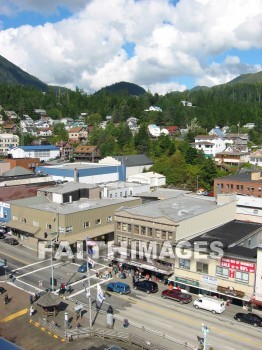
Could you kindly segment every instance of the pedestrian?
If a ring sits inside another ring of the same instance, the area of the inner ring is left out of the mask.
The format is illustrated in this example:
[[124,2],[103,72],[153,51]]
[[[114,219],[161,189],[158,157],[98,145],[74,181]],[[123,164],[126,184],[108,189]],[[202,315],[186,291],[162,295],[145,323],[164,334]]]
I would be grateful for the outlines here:
[[8,294],[6,294],[4,300],[5,304],[8,304],[9,303],[9,299]]
[[35,311],[33,306],[31,305],[29,312],[30,316],[32,316],[33,315]]
[[29,298],[30,298],[30,304],[33,304],[34,300],[33,301],[33,296],[31,294]]
[[126,328],[129,326],[129,323],[127,319],[124,319],[123,323],[123,327]]

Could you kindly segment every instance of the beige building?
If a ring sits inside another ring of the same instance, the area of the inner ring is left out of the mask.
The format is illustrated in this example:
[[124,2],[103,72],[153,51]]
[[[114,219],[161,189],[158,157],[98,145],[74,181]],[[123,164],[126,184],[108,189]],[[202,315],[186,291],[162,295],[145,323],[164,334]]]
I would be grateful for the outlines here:
[[10,214],[11,220],[6,224],[12,232],[24,239],[29,239],[36,244],[38,240],[49,240],[53,239],[60,240],[67,240],[70,244],[74,243],[78,240],[85,240],[86,237],[99,240],[108,241],[113,240],[114,222],[114,211],[123,206],[131,206],[141,204],[140,198],[121,198],[111,199],[107,198],[99,199],[100,189],[96,186],[70,182],[66,184],[62,184],[55,187],[42,189],[38,192],[38,196],[19,200],[10,201]]
[[7,155],[10,149],[10,146],[15,147],[17,147],[19,144],[19,137],[16,135],[15,135],[8,133],[3,133],[1,134],[0,135],[0,155]]

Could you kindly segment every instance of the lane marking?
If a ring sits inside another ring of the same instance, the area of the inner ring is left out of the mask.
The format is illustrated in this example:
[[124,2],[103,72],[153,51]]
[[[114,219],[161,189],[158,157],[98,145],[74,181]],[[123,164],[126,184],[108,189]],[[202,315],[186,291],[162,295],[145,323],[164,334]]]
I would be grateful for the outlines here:
[[155,323],[158,323],[169,328],[172,328],[172,326],[165,324],[161,322],[157,321],[154,320]]
[[[35,270],[29,272],[16,277],[16,279],[19,279],[23,277],[28,275],[33,274],[46,269],[50,269],[50,266],[46,266],[48,267],[45,267]],[[53,269],[56,266],[64,264],[62,263],[64,262],[59,262],[61,263],[53,264]]]
[[30,264],[30,263],[21,259],[15,257],[6,253],[3,251],[1,251],[1,255],[2,254],[6,256],[22,263],[26,265],[29,264]]
[[41,264],[41,263],[49,261],[51,259],[45,260],[44,260],[29,264],[25,266],[20,267],[14,270],[17,271],[28,268],[29,267],[39,264]]
[[4,318],[0,320],[0,323],[5,323],[10,321],[18,317],[25,315],[27,312],[28,314],[29,309],[28,308],[24,308],[26,309],[23,309],[19,311]]

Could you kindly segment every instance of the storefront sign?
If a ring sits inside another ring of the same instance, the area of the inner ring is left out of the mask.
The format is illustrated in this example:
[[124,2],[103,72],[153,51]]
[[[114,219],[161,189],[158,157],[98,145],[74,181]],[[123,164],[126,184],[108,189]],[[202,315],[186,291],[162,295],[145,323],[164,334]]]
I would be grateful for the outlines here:
[[189,279],[177,277],[175,277],[175,282],[176,282],[192,286],[197,287],[199,287],[199,283],[198,281],[194,281]]
[[211,276],[206,275],[202,275],[201,278],[202,282],[205,283],[215,285],[217,285],[217,279]]
[[222,257],[220,261],[220,266],[229,268],[235,270],[237,270],[245,272],[254,273],[256,264],[254,263],[247,262],[233,259],[229,258],[226,258]]

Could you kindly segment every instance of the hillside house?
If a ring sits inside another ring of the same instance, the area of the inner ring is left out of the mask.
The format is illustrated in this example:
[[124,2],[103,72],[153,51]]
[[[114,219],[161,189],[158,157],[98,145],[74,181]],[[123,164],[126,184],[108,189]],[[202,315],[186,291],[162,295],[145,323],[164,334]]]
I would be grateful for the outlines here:
[[94,162],[98,162],[101,158],[100,152],[97,146],[85,146],[79,145],[75,148],[74,153],[74,155],[73,156],[75,161]]
[[77,126],[79,127],[74,127],[69,129],[68,132],[68,137],[70,142],[73,143],[78,143],[84,141],[86,141],[88,138],[88,132],[87,128],[82,126]]

